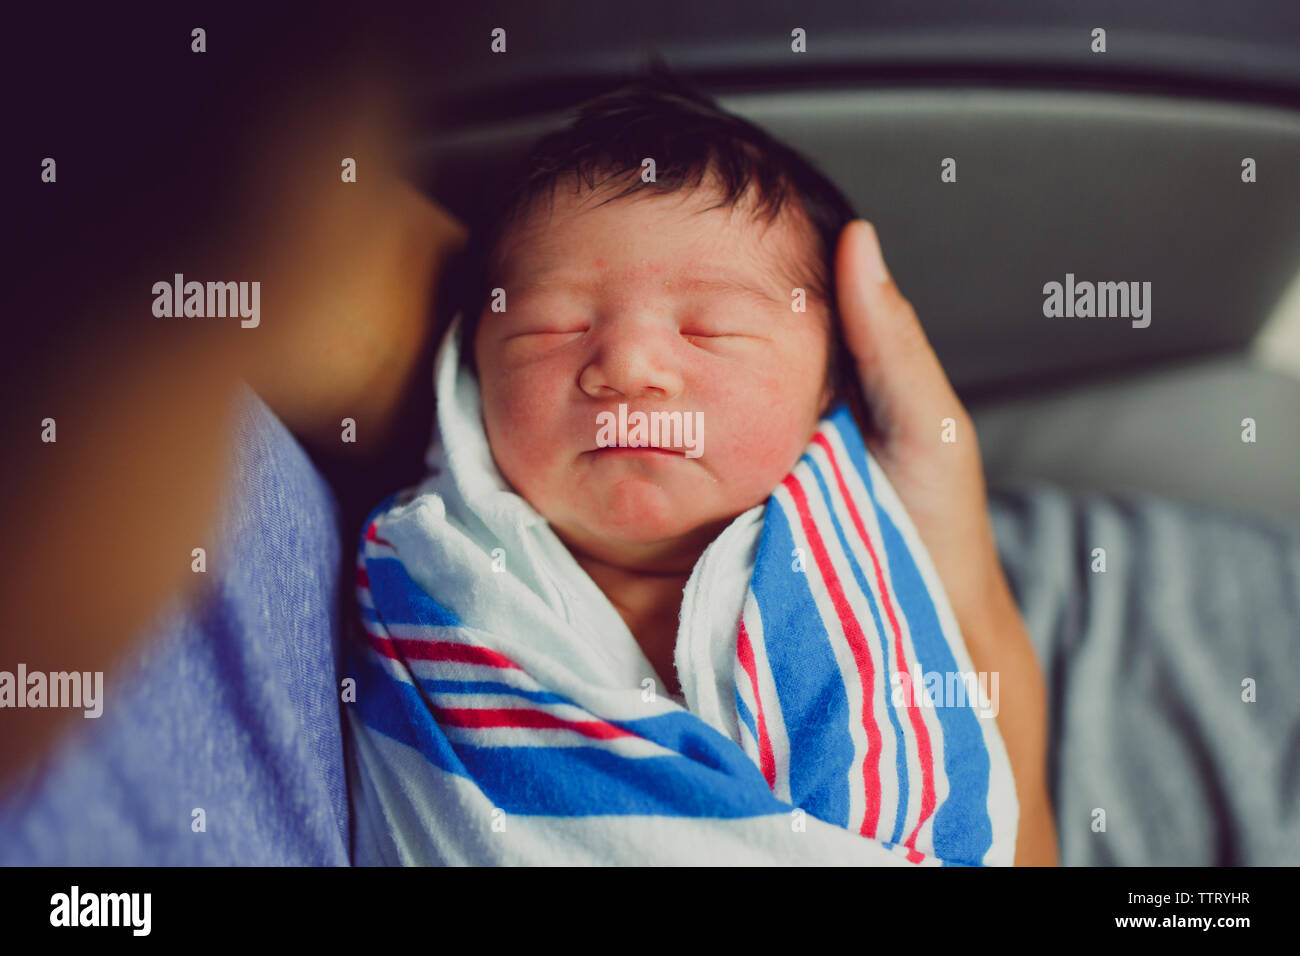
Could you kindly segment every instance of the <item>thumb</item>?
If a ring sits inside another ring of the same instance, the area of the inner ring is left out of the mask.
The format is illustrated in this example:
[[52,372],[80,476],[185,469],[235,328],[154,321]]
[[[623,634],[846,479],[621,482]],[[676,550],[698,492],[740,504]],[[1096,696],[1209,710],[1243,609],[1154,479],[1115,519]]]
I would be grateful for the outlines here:
[[897,288],[886,270],[874,226],[861,218],[846,225],[840,237],[835,263],[837,296],[844,334],[874,425],[885,440],[936,433],[942,418],[960,415],[964,411],[912,308]]

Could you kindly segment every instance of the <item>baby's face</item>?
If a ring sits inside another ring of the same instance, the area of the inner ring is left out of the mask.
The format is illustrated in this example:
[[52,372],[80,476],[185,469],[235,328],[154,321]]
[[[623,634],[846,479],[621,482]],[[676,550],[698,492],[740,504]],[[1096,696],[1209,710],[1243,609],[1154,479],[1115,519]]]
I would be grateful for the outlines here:
[[[811,239],[786,210],[767,230],[744,208],[702,210],[719,200],[711,190],[684,191],[597,204],[613,193],[584,191],[580,197],[563,185],[557,189],[553,216],[544,201],[506,237],[498,285],[506,291],[506,312],[482,312],[475,343],[487,436],[499,470],[569,546],[601,560],[659,570],[688,570],[701,549],[734,517],[766,499],[802,454],[831,398],[826,378],[830,320],[826,306],[808,296],[805,312],[792,310],[797,264],[806,260]],[[690,438],[698,447],[657,450],[602,447],[601,412],[617,414],[622,403],[632,424],[635,412],[679,412],[704,429]]]

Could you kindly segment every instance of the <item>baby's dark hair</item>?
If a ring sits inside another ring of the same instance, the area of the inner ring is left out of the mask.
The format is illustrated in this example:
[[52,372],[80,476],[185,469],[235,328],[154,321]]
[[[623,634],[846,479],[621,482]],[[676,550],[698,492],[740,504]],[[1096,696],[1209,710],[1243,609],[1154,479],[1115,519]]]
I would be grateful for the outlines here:
[[[533,147],[517,180],[502,194],[484,229],[474,229],[464,258],[468,272],[453,306],[463,312],[463,360],[474,369],[473,343],[479,317],[492,292],[500,245],[508,230],[544,195],[553,203],[556,186],[574,179],[594,189],[598,172],[603,183],[626,176],[629,184],[607,202],[649,189],[664,193],[700,187],[708,174],[716,177],[724,196],[715,207],[735,207],[753,187],[757,198],[754,214],[770,225],[788,204],[803,213],[815,239],[815,248],[805,268],[807,296],[825,302],[831,314],[830,383],[837,399],[850,397],[851,365],[844,342],[833,278],[833,261],[841,229],[857,216],[848,199],[808,160],[755,125],[720,108],[709,95],[652,56],[641,78],[581,104],[571,125],[542,137]],[[655,160],[655,182],[643,182],[640,174],[646,156]]]

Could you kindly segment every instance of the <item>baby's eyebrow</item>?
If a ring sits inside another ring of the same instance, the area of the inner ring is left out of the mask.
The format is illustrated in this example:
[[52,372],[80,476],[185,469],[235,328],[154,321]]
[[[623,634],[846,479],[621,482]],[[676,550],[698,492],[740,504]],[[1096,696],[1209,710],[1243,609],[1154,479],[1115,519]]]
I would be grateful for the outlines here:
[[740,294],[758,298],[768,303],[784,305],[784,301],[765,289],[741,279],[724,276],[716,277],[696,277],[677,281],[665,280],[664,285],[684,291],[705,292],[716,292]]

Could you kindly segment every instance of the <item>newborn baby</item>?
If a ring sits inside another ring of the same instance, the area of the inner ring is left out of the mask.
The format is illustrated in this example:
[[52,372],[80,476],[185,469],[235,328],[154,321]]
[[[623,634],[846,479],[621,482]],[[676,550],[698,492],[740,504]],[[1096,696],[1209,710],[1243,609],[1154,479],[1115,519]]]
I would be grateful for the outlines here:
[[[511,485],[544,517],[623,617],[671,694],[681,692],[672,661],[683,588],[702,551],[734,517],[765,501],[797,461],[838,389],[835,323],[828,294],[830,242],[853,216],[850,206],[824,178],[789,150],[774,143],[753,160],[764,176],[789,176],[780,209],[751,182],[733,205],[724,201],[731,183],[710,167],[685,168],[675,160],[670,131],[645,123],[636,142],[616,143],[635,160],[634,168],[612,175],[606,167],[580,170],[601,176],[590,189],[576,169],[554,182],[553,193],[531,179],[510,220],[498,228],[482,290],[503,289],[505,308],[497,313],[489,296],[470,327],[486,430],[495,462]],[[698,458],[683,447],[601,447],[602,414],[618,415],[621,405],[626,413],[680,412],[705,426]],[[726,135],[724,123],[677,131],[691,160],[707,158],[707,135]],[[656,183],[642,183],[641,150],[658,160]],[[580,124],[573,138],[593,133]]]
[[[495,462],[512,487],[541,513],[621,614],[672,695],[680,690],[672,662],[683,586],[704,549],[734,517],[765,501],[803,452],[831,400],[829,303],[809,295],[807,312],[791,310],[793,289],[811,290],[822,251],[798,212],[787,209],[768,230],[757,225],[748,207],[716,209],[716,184],[663,197],[651,192],[607,204],[602,190],[577,195],[563,189],[552,212],[537,209],[511,230],[501,254],[496,286],[506,290],[507,311],[481,314],[473,349],[482,389],[483,418]],[[675,411],[704,423],[702,455],[688,458],[685,447],[599,447],[599,417],[624,405],[627,414]]]
[[[854,388],[885,370],[881,343],[863,344],[861,297],[889,295],[882,263],[871,264],[846,199],[800,155],[663,75],[585,104],[573,125],[541,140],[490,225],[471,237],[471,281],[437,359],[438,432],[424,483],[384,500],[367,520],[357,567],[363,638],[353,650],[357,706],[348,710],[357,756],[350,778],[361,862],[751,862],[1008,865],[1015,849],[1020,803],[984,676],[969,698],[950,683],[976,674],[940,577],[959,583],[962,612],[981,636],[980,666],[1011,661],[1018,692],[1036,677],[1015,657],[1029,641],[1011,632],[987,570],[996,568],[976,449],[916,456],[865,437]],[[893,322],[891,354],[923,377],[874,391],[891,415],[963,416],[915,322]],[[877,456],[920,489],[925,545]],[[622,425],[648,416],[691,423],[692,431],[625,432]],[[852,301],[856,321],[843,331],[834,289]],[[933,564],[925,544],[959,538]],[[1037,775],[1041,757],[1021,747],[1016,754]]]

